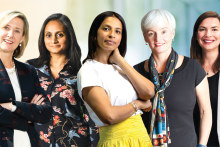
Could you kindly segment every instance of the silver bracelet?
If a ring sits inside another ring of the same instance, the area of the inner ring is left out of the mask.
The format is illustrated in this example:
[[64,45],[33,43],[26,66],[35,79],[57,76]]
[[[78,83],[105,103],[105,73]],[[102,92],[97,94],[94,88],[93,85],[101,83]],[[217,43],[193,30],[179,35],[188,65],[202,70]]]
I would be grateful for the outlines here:
[[134,102],[130,102],[130,103],[135,110],[136,113],[138,110],[137,104]]

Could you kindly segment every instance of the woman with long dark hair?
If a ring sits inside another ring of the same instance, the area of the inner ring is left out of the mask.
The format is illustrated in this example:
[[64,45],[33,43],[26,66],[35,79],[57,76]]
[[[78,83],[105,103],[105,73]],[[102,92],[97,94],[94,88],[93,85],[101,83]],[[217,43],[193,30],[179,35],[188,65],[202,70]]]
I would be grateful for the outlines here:
[[78,90],[81,97],[84,100],[91,117],[100,128],[100,139],[98,145],[100,147],[114,146],[121,147],[140,147],[142,146],[151,147],[152,145],[147,132],[140,115],[143,109],[148,112],[151,109],[150,100],[154,93],[154,87],[152,83],[135,71],[133,67],[128,64],[123,57],[125,56],[127,39],[126,28],[123,18],[118,14],[111,11],[100,13],[94,20],[89,31],[89,50],[86,58],[83,63],[84,63],[77,76],[78,83]]
[[43,147],[56,146],[91,146],[92,143],[95,147],[98,138],[98,134],[97,129],[92,121],[91,121],[83,102],[78,95],[77,90],[76,77],[77,73],[81,66],[81,51],[77,41],[73,27],[71,22],[67,16],[59,13],[49,16],[44,22],[40,33],[38,45],[40,54],[38,58],[27,61],[37,69],[37,73],[40,80],[42,86],[46,92],[47,96],[50,98],[53,109],[53,116],[50,122],[46,124],[35,124],[41,139],[41,143]]
[[[201,64],[203,68],[206,72],[208,79],[210,96],[212,111],[212,117],[213,119],[212,128],[207,145],[207,146],[214,147],[219,147],[220,137],[220,128],[217,129],[217,124],[219,124],[220,122],[220,117],[219,120],[217,119],[218,113],[220,107],[219,98],[220,87],[219,82],[220,59],[220,19],[220,18],[219,14],[213,11],[207,11],[200,15],[196,21],[194,26],[193,33],[191,41],[191,49],[190,47],[191,58],[196,59]],[[200,124],[199,117],[199,109],[200,108],[196,107],[194,117],[196,130],[198,137],[202,135],[200,134],[199,133],[199,128]]]

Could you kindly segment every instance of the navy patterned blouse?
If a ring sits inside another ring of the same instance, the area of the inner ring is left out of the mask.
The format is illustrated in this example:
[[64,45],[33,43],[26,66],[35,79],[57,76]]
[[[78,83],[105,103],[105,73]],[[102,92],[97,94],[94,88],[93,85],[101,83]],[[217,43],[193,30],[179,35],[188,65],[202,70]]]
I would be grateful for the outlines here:
[[[72,69],[69,61],[60,72],[55,80],[51,75],[50,68],[46,65],[42,66],[41,68],[37,68],[37,73],[42,88],[45,90],[48,97],[50,99],[53,110],[52,118],[50,122],[46,124],[39,124],[41,123],[36,124],[36,128],[40,136],[42,147],[49,147],[53,146],[60,147],[81,147],[96,146],[98,141],[98,129],[90,118],[82,100],[80,98],[77,91],[77,79],[76,77],[77,73],[72,73],[71,70]],[[34,59],[28,61],[30,65],[36,60]]]

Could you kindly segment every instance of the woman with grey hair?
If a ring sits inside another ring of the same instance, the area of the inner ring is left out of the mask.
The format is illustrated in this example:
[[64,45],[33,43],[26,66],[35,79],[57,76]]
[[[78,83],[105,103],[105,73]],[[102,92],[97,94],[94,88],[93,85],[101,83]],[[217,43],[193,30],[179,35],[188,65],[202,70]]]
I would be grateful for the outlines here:
[[24,14],[18,11],[5,11],[0,14],[0,88],[0,147],[39,147],[40,145],[39,138],[34,127],[34,123],[45,123],[49,121],[52,113],[52,108],[49,101],[40,85],[35,69],[33,67],[21,62],[17,61],[15,58],[22,56],[24,50],[27,44],[28,40],[28,23],[26,18]]
[[212,120],[211,114],[212,115],[210,103],[208,83],[206,75],[200,64],[195,60],[177,54],[177,53],[172,47],[172,41],[175,35],[175,28],[176,24],[174,16],[169,11],[160,9],[155,9],[147,13],[143,18],[141,24],[144,39],[151,49],[152,53],[149,59],[134,66],[136,70],[154,83],[155,87],[155,95],[152,101],[153,105],[152,113],[145,113],[142,117],[146,127],[149,131],[153,146],[186,147],[193,147],[197,146],[197,139],[194,127],[193,118],[193,112],[196,100],[198,101],[200,109],[201,125],[200,131],[199,146],[201,147],[206,145],[211,128]]

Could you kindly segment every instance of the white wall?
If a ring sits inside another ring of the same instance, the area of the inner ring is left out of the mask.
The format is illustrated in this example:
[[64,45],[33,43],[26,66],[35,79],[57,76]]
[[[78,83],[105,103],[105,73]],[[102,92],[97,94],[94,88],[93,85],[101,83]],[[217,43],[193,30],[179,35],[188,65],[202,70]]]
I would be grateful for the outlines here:
[[142,35],[140,24],[142,18],[149,10],[157,8],[161,8],[169,10],[175,17],[177,22],[176,33],[173,44],[174,49],[179,53],[184,55],[189,56],[190,50],[190,43],[192,32],[193,26],[198,16],[202,13],[209,10],[216,11],[220,14],[220,10],[219,8],[220,4],[220,0],[178,0],[180,1],[174,0],[0,0],[0,12],[6,10],[11,9],[18,10],[24,13],[27,17],[30,24],[30,37],[28,45],[25,51],[23,56],[18,60],[25,61],[32,58],[38,57],[38,38],[40,30],[44,20],[50,15],[54,13],[61,13],[65,14],[69,17],[72,22],[76,35],[78,41],[82,51],[82,61],[87,54],[88,50],[88,34],[90,26],[94,18],[100,13],[104,11],[111,10],[115,11],[122,15],[125,20],[127,26],[128,38],[127,46],[128,46],[126,57],[125,57],[128,62],[133,65],[144,60],[150,56],[151,52],[148,46],[146,46]]

